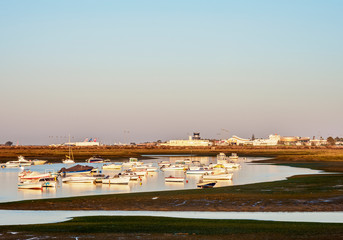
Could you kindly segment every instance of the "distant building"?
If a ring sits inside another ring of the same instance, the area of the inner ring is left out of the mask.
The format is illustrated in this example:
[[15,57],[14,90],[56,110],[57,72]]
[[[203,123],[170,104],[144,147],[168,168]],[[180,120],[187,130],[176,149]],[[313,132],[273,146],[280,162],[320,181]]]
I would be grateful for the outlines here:
[[82,142],[67,142],[62,145],[69,146],[82,146],[80,147],[85,146],[100,146],[100,143],[96,141],[98,140],[96,139],[93,140],[92,138],[88,140],[88,138],[87,138]]
[[230,145],[252,145],[253,143],[254,142],[249,139],[240,138],[240,137],[233,135],[232,137],[226,140],[222,140],[226,143]]
[[213,143],[208,140],[202,139],[200,137],[200,133],[194,133],[192,138],[190,135],[188,140],[171,140],[165,143],[162,143],[159,145],[164,146],[194,146],[198,147],[205,146],[211,146],[212,144]]
[[269,138],[267,139],[256,139],[252,141],[254,146],[274,146],[278,145],[279,142],[281,138],[281,136],[276,134],[274,135],[269,135]]
[[311,139],[310,141],[310,145],[313,146],[321,146],[326,145],[328,144],[327,140],[323,139]]

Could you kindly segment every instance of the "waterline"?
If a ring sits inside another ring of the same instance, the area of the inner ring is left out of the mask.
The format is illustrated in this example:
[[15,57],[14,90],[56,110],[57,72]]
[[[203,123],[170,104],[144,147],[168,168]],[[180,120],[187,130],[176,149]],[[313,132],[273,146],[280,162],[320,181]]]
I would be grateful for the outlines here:
[[183,218],[206,219],[221,219],[252,220],[273,221],[296,222],[306,222],[329,223],[343,223],[343,212],[213,212],[191,211],[40,211],[18,210],[0,210],[0,225],[12,225],[35,224],[53,223],[66,221],[74,217],[91,216],[143,216],[166,217]]

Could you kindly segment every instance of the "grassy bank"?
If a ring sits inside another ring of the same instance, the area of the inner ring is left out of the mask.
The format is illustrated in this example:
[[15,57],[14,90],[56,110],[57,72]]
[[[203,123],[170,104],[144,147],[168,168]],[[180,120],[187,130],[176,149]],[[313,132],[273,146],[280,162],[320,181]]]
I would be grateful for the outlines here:
[[[141,157],[142,155],[159,154],[188,154],[214,156],[221,152],[228,154],[235,152],[241,156],[264,157],[274,158],[281,161],[343,161],[343,148],[308,148],[286,147],[202,147],[196,148],[184,147],[180,148],[174,147],[129,147],[107,146],[101,146],[99,147],[73,147],[74,156],[76,160],[83,161],[92,156],[97,154],[110,159],[126,159],[129,157]],[[17,147],[0,147],[0,161],[3,162],[16,159],[18,155],[22,155],[29,159],[43,158],[47,159],[51,162],[60,162],[68,153],[68,147],[27,146],[19,146]]]
[[[187,219],[156,217],[114,217],[102,216],[100,217],[78,217],[67,222],[51,224],[8,226],[0,226],[0,232],[4,239],[39,239],[43,237],[46,239],[76,239],[137,239],[141,238],[148,239],[247,239],[343,239],[343,224],[307,223],[295,223],[245,220],[218,220],[196,219]],[[11,234],[11,232],[16,232],[16,234]]]

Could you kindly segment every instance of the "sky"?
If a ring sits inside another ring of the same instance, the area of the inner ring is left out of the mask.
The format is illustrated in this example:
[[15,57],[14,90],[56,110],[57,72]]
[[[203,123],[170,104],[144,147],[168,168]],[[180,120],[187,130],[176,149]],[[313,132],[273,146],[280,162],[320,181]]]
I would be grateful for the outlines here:
[[177,139],[185,139],[194,132],[200,132],[202,138],[227,138],[233,135],[244,137],[264,137],[276,133],[285,136],[343,136],[343,43],[343,1],[337,0],[318,1],[314,0],[244,0],[240,1],[228,0],[119,1],[105,0],[101,1],[73,0],[48,1],[2,0],[0,4],[0,107],[0,144],[7,141],[27,145],[48,144],[66,142],[69,135],[76,141],[93,137],[106,144]]

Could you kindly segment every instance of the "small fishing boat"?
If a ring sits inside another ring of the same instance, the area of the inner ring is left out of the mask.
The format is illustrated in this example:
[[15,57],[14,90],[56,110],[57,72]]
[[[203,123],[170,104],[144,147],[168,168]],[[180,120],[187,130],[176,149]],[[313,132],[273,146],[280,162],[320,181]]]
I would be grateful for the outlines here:
[[237,153],[232,153],[230,157],[229,155],[229,160],[232,161],[237,161],[238,160],[238,156]]
[[28,180],[26,181],[22,181],[18,183],[18,189],[37,189],[42,190],[43,183],[38,181],[34,181]]
[[164,171],[183,171],[187,168],[183,165],[172,165],[168,167],[162,167],[161,170]]
[[146,171],[147,169],[147,172],[157,172],[157,170],[158,172],[157,167],[154,167],[150,166],[152,167],[147,167]]
[[73,174],[86,173],[90,173],[94,167],[90,166],[86,166],[80,165],[79,164],[72,167],[68,168],[61,168],[59,172],[63,174]]
[[187,174],[201,175],[206,174],[210,174],[214,171],[208,169],[200,168],[196,170],[187,170],[186,173]]
[[110,169],[116,170],[120,170],[122,168],[122,164],[117,164],[114,163],[110,164],[105,164],[101,167],[104,169],[108,169],[112,170]]
[[197,187],[202,188],[213,188],[216,184],[218,182],[214,181],[210,181],[212,182],[199,182],[197,185]]
[[103,163],[104,161],[104,160],[101,156],[97,155],[96,155],[94,156],[93,156],[86,160],[87,163]]
[[146,176],[147,174],[147,170],[132,170],[134,174],[136,174],[138,176]]
[[46,160],[42,160],[36,159],[32,161],[33,165],[42,165],[46,163],[48,161]]
[[80,175],[75,175],[67,177],[62,178],[62,182],[67,183],[94,183],[96,179],[97,178],[89,175],[79,174]]
[[129,162],[125,162],[123,163],[123,167],[130,167],[142,165],[143,163],[142,161],[138,161],[138,159],[136,158],[129,158]]
[[40,173],[35,171],[31,172],[32,171],[25,171],[24,169],[24,171],[18,174],[18,176],[20,179],[21,180],[30,180],[43,178],[47,178],[51,177],[50,173]]
[[76,162],[74,160],[70,159],[69,159],[62,160],[62,163],[65,164],[73,164]]
[[130,180],[130,177],[128,176],[115,175],[111,178],[108,178],[102,179],[102,183],[105,184],[128,184]]
[[118,175],[122,176],[126,176],[130,177],[130,180],[137,180],[141,177],[139,176],[135,173],[131,171],[125,171],[118,174]]
[[39,179],[39,182],[43,183],[42,187],[56,187],[57,185],[57,183],[56,178],[52,177],[47,177],[49,178],[43,178]]
[[168,161],[162,161],[158,163],[158,164],[160,168],[163,167],[168,167],[172,164]]
[[170,177],[165,177],[165,182],[184,182],[185,178],[184,177],[180,177],[168,176]]
[[[68,145],[68,155],[66,155],[66,159],[63,159],[62,162],[64,164],[73,164],[75,163],[73,154],[72,150],[71,145]],[[70,135],[69,137],[69,144],[70,142]]]
[[28,160],[26,160],[23,156],[19,155],[21,156],[18,156],[18,160],[16,161],[9,161],[5,163],[5,166],[8,168],[23,167],[27,166],[31,166],[32,164],[32,162]]
[[225,153],[219,153],[217,156],[217,162],[218,164],[225,163],[228,161],[228,158]]

